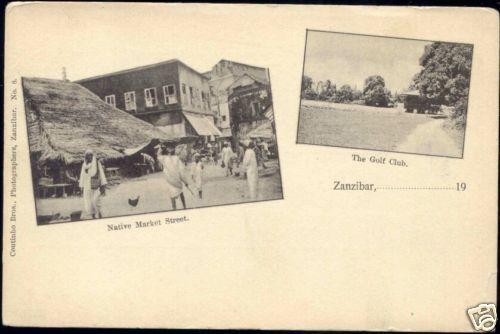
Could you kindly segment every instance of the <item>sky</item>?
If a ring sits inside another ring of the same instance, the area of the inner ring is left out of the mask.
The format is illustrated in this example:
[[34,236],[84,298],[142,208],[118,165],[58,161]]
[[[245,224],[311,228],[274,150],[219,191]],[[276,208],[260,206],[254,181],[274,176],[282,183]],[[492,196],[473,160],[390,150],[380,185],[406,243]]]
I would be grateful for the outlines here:
[[413,76],[420,71],[419,60],[424,51],[424,47],[432,42],[380,37],[313,31],[308,31],[304,71],[304,75],[310,76],[315,83],[329,79],[339,87],[345,83],[362,90],[366,78],[371,75],[381,75],[385,80],[386,86],[391,92],[407,90]]

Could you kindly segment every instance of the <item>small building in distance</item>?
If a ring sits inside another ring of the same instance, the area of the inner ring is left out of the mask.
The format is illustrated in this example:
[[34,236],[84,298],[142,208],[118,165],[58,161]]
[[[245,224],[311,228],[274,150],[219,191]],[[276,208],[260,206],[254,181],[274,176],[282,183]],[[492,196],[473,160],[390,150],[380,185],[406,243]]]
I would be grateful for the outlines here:
[[405,112],[414,113],[436,114],[440,113],[444,106],[433,104],[424,96],[422,96],[418,90],[412,90],[410,91],[406,91],[399,94],[403,102],[404,106]]
[[415,113],[413,112],[421,113],[423,105],[422,107],[421,101],[420,94],[418,90],[413,90],[411,91],[406,91],[399,94],[403,102],[405,111]]
[[227,60],[220,60],[210,71],[203,73],[209,79],[210,91],[210,98],[212,111],[216,117],[216,124],[221,131],[224,137],[230,138],[234,141],[242,138],[244,134],[261,125],[262,121],[266,121],[265,112],[272,103],[269,75],[266,68],[258,67]]
[[222,135],[214,123],[214,115],[210,107],[209,86],[209,80],[203,75],[177,59],[166,61],[75,81],[91,91],[107,103],[155,126],[170,136],[179,138],[195,136],[202,136],[206,139]]

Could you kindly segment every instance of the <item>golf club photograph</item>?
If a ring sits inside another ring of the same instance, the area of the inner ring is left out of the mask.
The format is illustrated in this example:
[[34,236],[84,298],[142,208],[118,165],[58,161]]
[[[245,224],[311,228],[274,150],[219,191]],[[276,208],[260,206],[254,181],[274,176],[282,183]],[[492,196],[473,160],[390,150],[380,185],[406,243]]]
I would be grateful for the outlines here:
[[473,45],[460,43],[365,35],[311,30],[307,30],[300,98],[300,106],[297,137],[297,144],[318,145],[456,158],[463,158],[473,51]]

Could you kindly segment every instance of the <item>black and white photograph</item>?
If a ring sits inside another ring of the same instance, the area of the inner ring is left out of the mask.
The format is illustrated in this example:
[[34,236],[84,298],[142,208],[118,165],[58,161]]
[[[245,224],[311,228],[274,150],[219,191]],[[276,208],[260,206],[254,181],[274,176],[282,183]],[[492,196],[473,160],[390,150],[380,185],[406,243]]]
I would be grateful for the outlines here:
[[473,49],[473,45],[467,44],[321,31],[307,30],[301,90],[297,143],[415,154],[456,158],[463,158]]
[[47,224],[248,202],[283,199],[269,72],[266,68],[235,61],[223,59],[200,71],[178,59],[167,59],[160,62],[72,80],[77,74],[70,78],[71,68],[61,67],[59,78],[23,77],[22,84],[27,123],[32,177],[38,225]]

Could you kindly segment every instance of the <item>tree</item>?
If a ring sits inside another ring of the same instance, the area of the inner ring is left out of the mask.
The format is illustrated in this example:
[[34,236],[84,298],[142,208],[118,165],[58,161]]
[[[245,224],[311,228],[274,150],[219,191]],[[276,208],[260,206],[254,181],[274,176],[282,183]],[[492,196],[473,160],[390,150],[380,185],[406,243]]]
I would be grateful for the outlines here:
[[435,42],[425,47],[424,52],[419,61],[423,69],[413,79],[412,86],[420,91],[420,94],[428,99],[430,103],[455,107],[454,117],[465,116],[467,111],[467,101],[469,90],[472,60],[472,45],[452,43]]
[[[264,96],[261,94],[261,90],[250,93],[242,94],[237,94],[229,97],[228,105],[230,117],[230,125],[233,136],[233,145],[237,145],[237,140],[240,139],[240,125],[243,123],[251,123],[255,121],[265,119],[264,111],[266,107],[272,104],[270,89],[266,87],[268,94]],[[257,104],[260,108],[255,108],[254,104]]]
[[313,88],[314,83],[312,79],[308,76],[303,75],[302,79],[301,96],[301,98],[314,100],[318,98],[316,91]]
[[360,90],[356,89],[353,89],[353,94],[352,92],[353,100],[353,101],[356,100],[361,100],[363,98],[363,94]]
[[331,82],[331,80],[327,80],[326,82],[325,89],[326,99],[328,100],[332,100],[334,97],[336,93],[336,85]]
[[337,93],[335,98],[335,102],[340,103],[348,103],[352,102],[354,98],[353,94],[354,92],[352,88],[348,85],[347,84],[342,86],[341,86]]
[[373,75],[368,77],[365,81],[365,85],[363,91],[363,95],[366,105],[373,106],[383,107],[387,107],[389,103],[390,99],[390,93],[385,87],[385,81],[381,76],[377,75]]
[[302,90],[303,92],[307,90],[307,89],[311,89],[313,84],[313,79],[308,76],[304,75],[302,78]]
[[332,83],[332,81],[327,79],[324,83],[320,82],[319,84],[320,84],[318,88],[319,99],[324,101],[331,100],[334,98],[336,91],[336,85]]
[[308,89],[302,93],[302,98],[309,100],[317,100],[318,98],[318,94],[312,89]]

